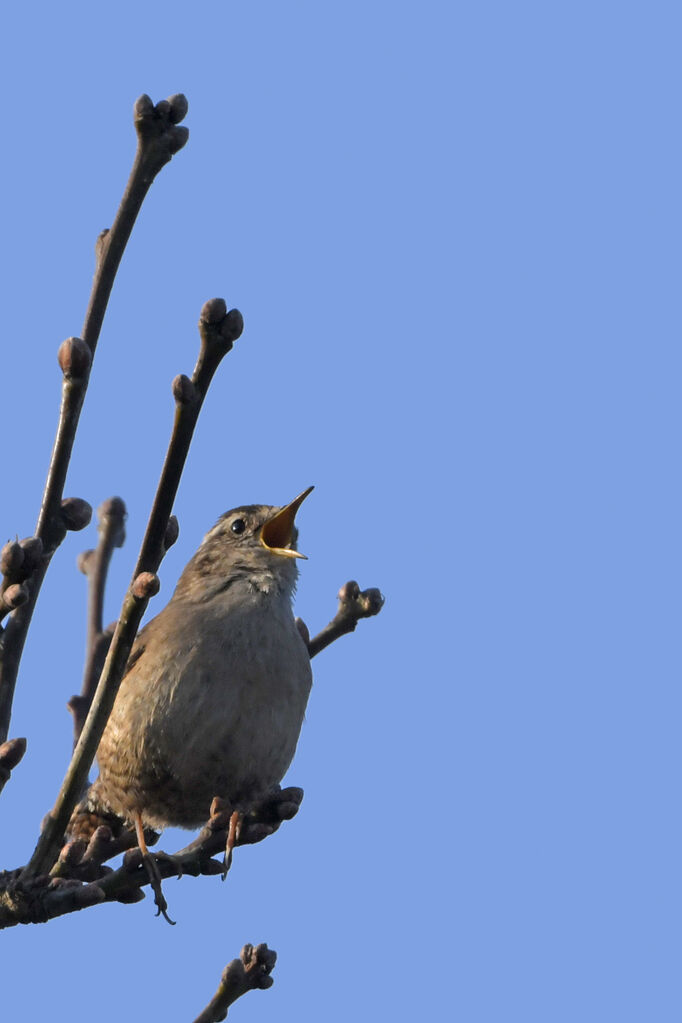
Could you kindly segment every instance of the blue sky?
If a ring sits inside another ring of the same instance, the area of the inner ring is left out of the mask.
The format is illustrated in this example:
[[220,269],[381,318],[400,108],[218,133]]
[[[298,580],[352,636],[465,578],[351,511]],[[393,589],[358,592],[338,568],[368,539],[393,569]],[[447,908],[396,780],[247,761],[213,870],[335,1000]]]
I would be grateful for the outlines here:
[[[385,610],[315,659],[315,686],[290,780],[307,792],[299,818],[262,845],[237,852],[231,878],[167,883],[174,929],[155,919],[152,903],[104,907],[4,935],[3,1000],[10,1017],[67,1016],[78,1002],[105,1023],[128,1016],[190,1021],[213,992],[223,966],[246,941],[265,941],[280,953],[273,990],[244,997],[232,1011],[236,1020],[445,1019],[472,1023],[679,1020],[679,674],[670,636],[679,616],[679,309],[670,299],[679,281],[679,14],[671,4],[230,3],[117,5],[108,12],[67,0],[58,7],[6,11],[3,56],[3,464],[2,539],[33,532],[56,421],[59,341],[80,330],[88,296],[95,236],[112,220],[134,149],[131,108],[138,94],[187,93],[190,142],[154,184],[124,259],[101,340],[66,491],[96,504],[116,493],[128,503],[128,540],[112,568],[106,618],[114,619],[134,564],[173,415],[169,381],[194,366],[198,309],[215,294],[242,309],[246,328],[211,389],[176,503],[182,535],[162,566],[158,611],[199,539],[224,510],[244,502],[284,503],[311,483],[317,488],[299,515],[303,563],[296,608],[314,631],[332,617],[338,586],[350,577],[386,593]],[[23,664],[11,733],[28,735],[29,752],[0,799],[4,867],[25,861],[67,765],[71,723],[64,703],[81,685],[85,588],[74,559],[96,539],[94,528],[66,540],[49,571]],[[171,852],[186,836],[169,832],[159,844]]]

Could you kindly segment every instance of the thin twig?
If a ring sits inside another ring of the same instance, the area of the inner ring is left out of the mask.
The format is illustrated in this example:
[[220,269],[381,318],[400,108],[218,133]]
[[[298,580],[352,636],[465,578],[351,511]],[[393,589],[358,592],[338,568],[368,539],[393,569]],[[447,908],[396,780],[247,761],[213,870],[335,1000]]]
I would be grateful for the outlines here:
[[130,177],[112,227],[98,242],[96,270],[83,329],[83,339],[69,339],[60,349],[60,362],[64,376],[60,417],[35,535],[43,544],[42,559],[27,583],[28,597],[13,612],[3,635],[0,650],[0,743],[7,738],[18,670],[27,634],[42,582],[51,558],[65,534],[62,500],[65,479],[96,347],[115,277],[126,245],[145,196],[157,173],[187,141],[188,129],[179,124],[188,110],[185,96],[177,95],[154,106],[150,98],[144,94],[135,104],[134,118],[138,139],[137,150]]
[[[126,510],[124,502],[117,496],[104,501],[97,510],[98,520],[98,544],[84,567],[89,583],[87,626],[87,655],[84,682],[91,683],[89,668],[97,638],[103,630],[103,605],[107,574],[110,561],[114,548],[120,548],[125,540],[125,525]],[[87,688],[82,695],[87,695]]]
[[228,1009],[237,999],[250,990],[270,988],[274,982],[270,974],[276,963],[277,954],[264,943],[254,947],[247,943],[241,951],[239,959],[232,960],[223,971],[218,989],[209,1003],[196,1018],[194,1023],[219,1023],[226,1018]]
[[165,541],[170,516],[198,416],[212,378],[220,363],[242,331],[243,321],[238,309],[227,312],[223,299],[212,299],[203,306],[199,324],[202,345],[192,379],[180,375],[173,382],[176,409],[172,435],[130,589],[125,597],[121,613],[90,710],[53,809],[46,819],[34,853],[24,872],[24,877],[48,872],[57,857],[69,819],[82,790],[118,691],[138,628],[154,587],[159,588],[156,573],[165,552]]
[[88,379],[90,359],[90,352],[82,340],[72,337],[63,343],[59,351],[63,374],[62,393],[58,428],[35,537],[36,547],[40,552],[29,576],[23,584],[27,592],[26,597],[12,613],[4,632],[0,649],[0,741],[4,741],[8,734],[15,687],[21,657],[28,630],[41,586],[52,556],[66,534],[69,522],[74,521],[71,516],[63,514],[64,506],[71,507],[75,504],[81,513],[74,522],[79,529],[88,524],[91,512],[88,504],[78,499],[62,499],[64,482]]
[[101,234],[98,242],[96,274],[83,327],[83,337],[93,352],[97,343],[110,295],[122,256],[145,197],[157,174],[186,143],[189,135],[188,129],[180,123],[187,114],[188,104],[184,95],[176,94],[154,105],[149,96],[143,94],[136,102],[134,108],[134,121],[138,142],[133,167],[115,219],[110,230]]
[[74,747],[77,742],[90,707],[112,635],[103,631],[103,604],[108,568],[114,548],[123,546],[125,538],[125,524],[126,511],[124,502],[119,497],[112,497],[102,503],[98,509],[98,543],[96,548],[81,555],[79,559],[79,566],[88,579],[88,601],[85,666],[81,694],[71,699],[68,705],[74,716]]
[[340,637],[354,631],[360,619],[370,617],[379,613],[384,604],[384,597],[379,589],[373,588],[360,591],[358,583],[352,580],[342,586],[338,594],[339,603],[336,615],[313,639],[306,639],[309,654],[311,658]]

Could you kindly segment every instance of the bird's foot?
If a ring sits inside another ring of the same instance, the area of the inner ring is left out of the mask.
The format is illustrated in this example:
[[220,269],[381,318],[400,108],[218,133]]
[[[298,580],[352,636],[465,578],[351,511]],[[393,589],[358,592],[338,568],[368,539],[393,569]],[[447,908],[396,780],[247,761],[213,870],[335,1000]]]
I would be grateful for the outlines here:
[[176,921],[172,920],[168,914],[168,905],[162,890],[162,876],[155,855],[148,852],[143,852],[142,857],[143,863],[147,872],[154,895],[154,899],[157,910],[157,916],[162,915],[169,924],[175,925]]
[[[142,855],[142,861],[145,867],[154,895],[157,908],[157,916],[162,915],[169,924],[175,925],[175,921],[170,918],[167,911],[168,905],[162,890],[162,877],[157,860],[154,854],[149,853],[145,838],[142,820],[140,813],[134,813],[133,818],[139,848]],[[165,857],[165,853],[160,855]]]
[[233,811],[230,817],[229,825],[224,857],[224,868],[221,880],[225,880],[232,863],[233,854],[233,850],[239,839],[243,820],[243,814],[238,811]]
[[[237,846],[254,844],[273,834],[280,826],[283,821],[291,820],[298,812],[303,796],[303,790],[295,787],[281,788],[277,786],[249,807],[242,805],[238,810],[230,801],[216,796],[212,802],[208,821],[194,841],[176,854],[176,860],[186,863],[199,854],[202,861],[202,873],[226,875],[231,862],[233,849]],[[207,858],[223,851],[223,863]]]

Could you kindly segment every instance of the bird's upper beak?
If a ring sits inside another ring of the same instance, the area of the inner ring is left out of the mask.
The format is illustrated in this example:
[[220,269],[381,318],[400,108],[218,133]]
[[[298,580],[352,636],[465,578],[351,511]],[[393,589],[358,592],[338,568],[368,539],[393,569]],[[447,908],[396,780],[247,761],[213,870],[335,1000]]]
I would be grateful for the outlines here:
[[261,542],[271,553],[286,557],[307,559],[305,555],[292,548],[294,523],[296,514],[301,504],[314,488],[311,486],[304,491],[290,503],[278,511],[263,525],[260,536]]

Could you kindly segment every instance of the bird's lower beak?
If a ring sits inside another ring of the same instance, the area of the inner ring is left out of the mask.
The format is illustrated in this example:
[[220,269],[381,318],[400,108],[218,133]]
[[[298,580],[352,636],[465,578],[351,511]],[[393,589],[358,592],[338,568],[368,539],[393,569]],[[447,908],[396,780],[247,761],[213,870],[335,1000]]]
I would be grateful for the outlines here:
[[272,553],[286,557],[307,559],[305,555],[292,548],[295,516],[301,504],[314,488],[310,486],[289,504],[281,509],[264,524],[261,530],[261,543]]

